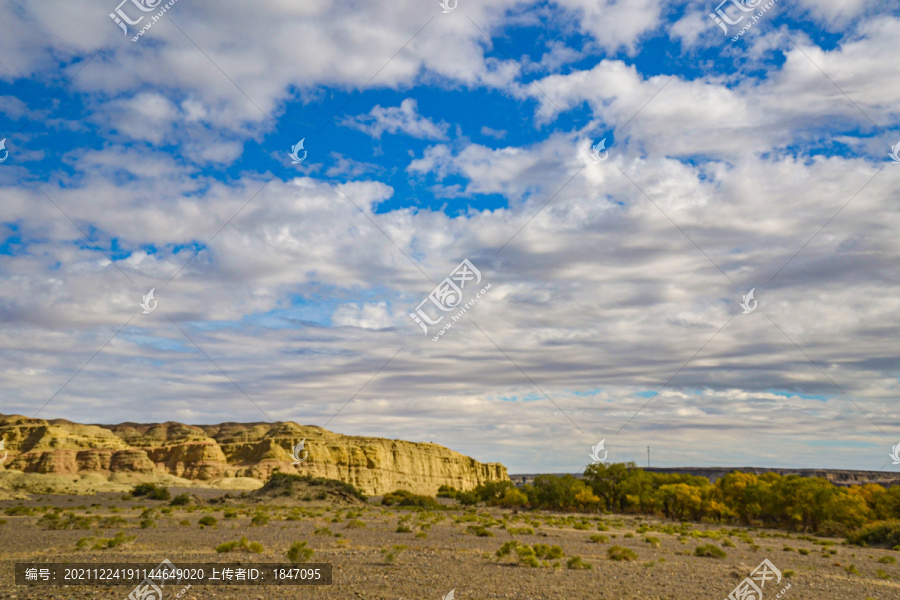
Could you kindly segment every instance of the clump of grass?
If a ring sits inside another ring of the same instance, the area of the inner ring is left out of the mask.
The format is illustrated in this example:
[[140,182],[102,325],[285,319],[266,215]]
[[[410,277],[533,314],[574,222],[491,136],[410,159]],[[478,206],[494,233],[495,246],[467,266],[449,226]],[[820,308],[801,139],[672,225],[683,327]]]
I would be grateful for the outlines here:
[[358,519],[353,519],[349,520],[345,526],[346,529],[354,529],[365,528],[367,527],[366,523]]
[[333,535],[333,532],[327,527],[322,527],[314,530],[314,535]]
[[886,555],[878,559],[879,564],[880,563],[887,564],[896,564],[896,561],[897,562],[895,557]]
[[270,517],[265,514],[259,513],[254,515],[251,521],[250,526],[263,526],[269,523]]
[[609,537],[605,535],[599,534],[594,534],[589,537],[590,542],[597,543],[606,543],[609,541]]
[[151,500],[171,500],[171,495],[168,489],[164,487],[158,487],[154,484],[150,483],[145,483],[134,486],[130,493],[131,497],[145,497]]
[[216,525],[218,521],[216,518],[208,515],[201,518],[198,523],[200,526],[207,527],[211,527]]
[[236,509],[225,509],[223,512],[223,518],[226,519],[235,519],[238,517],[238,513]]
[[185,506],[190,504],[190,493],[183,493],[175,496],[170,502],[170,506]]
[[191,522],[187,519],[182,519],[184,520],[179,521],[179,525],[185,527],[189,527],[191,526]]
[[551,560],[561,558],[565,555],[561,547],[556,545],[538,544],[534,544],[532,547],[537,558],[547,559]]
[[614,545],[607,549],[607,556],[610,560],[621,561],[632,561],[637,560],[638,556],[633,550],[616,545]]
[[715,546],[710,544],[705,544],[695,548],[694,555],[700,557],[723,558],[727,556],[726,552]]
[[235,540],[223,543],[216,547],[216,551],[219,553],[223,553],[235,551],[240,551],[256,553],[263,553],[263,546],[257,542],[250,543],[246,537],[241,537],[240,540]]
[[481,525],[477,526],[471,525],[468,526],[466,531],[479,537],[495,537],[495,534],[488,530],[485,526]]
[[890,575],[886,573],[883,569],[877,569],[876,574],[879,578],[886,580],[887,580],[891,579]]
[[157,527],[157,523],[154,519],[148,518],[140,521],[140,527],[143,529],[149,529]]
[[654,548],[658,548],[662,545],[659,539],[655,537],[651,536],[648,536],[644,538],[644,542],[651,544]]
[[845,571],[849,574],[856,575],[860,575],[860,573],[856,567],[855,565],[851,564],[845,567]]
[[286,554],[291,563],[295,564],[307,562],[311,559],[314,554],[314,551],[308,547],[306,541],[295,541],[290,547]]
[[727,538],[723,540],[722,545],[724,547],[726,547],[735,548],[736,546],[732,540],[731,542],[731,540]]
[[795,575],[795,571],[791,569],[786,569],[783,573],[784,578],[789,578]]
[[381,550],[381,552],[384,556],[385,564],[394,564],[396,560],[408,547],[405,545],[393,545],[390,549],[386,548]]
[[512,527],[506,527],[507,532],[511,535],[534,535],[534,528],[525,526],[520,528]]
[[78,542],[80,543],[84,540],[90,540],[94,542],[90,549],[95,550],[103,550],[117,547],[133,541],[137,537],[132,535],[130,536],[121,531],[111,538],[97,538],[91,537],[87,538],[83,538]]
[[592,568],[593,566],[583,561],[581,557],[577,556],[572,556],[567,560],[566,565],[567,569],[583,570]]

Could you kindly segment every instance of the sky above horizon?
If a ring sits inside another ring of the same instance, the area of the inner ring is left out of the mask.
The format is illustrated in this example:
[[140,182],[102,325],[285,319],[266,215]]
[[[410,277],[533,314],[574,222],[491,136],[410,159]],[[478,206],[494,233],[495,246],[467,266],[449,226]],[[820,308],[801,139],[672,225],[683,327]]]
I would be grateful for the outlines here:
[[602,439],[610,462],[633,461],[654,466],[758,466],[898,470],[889,455],[900,439],[897,413],[900,252],[900,77],[894,53],[900,34],[900,6],[881,0],[553,1],[290,2],[277,0],[222,5],[175,1],[139,0],[104,4],[3,2],[0,29],[0,216],[0,412],[92,423],[294,421],[348,434],[431,441],[519,473],[581,471]]

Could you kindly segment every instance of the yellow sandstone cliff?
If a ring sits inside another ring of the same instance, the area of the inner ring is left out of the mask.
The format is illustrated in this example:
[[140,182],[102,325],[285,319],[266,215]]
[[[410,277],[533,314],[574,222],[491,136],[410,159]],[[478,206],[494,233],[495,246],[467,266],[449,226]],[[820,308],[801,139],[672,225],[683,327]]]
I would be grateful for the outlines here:
[[[434,495],[442,484],[468,490],[483,482],[509,480],[506,468],[498,463],[482,463],[437,444],[341,435],[315,426],[302,426],[292,422],[203,425],[197,426],[171,422],[156,424],[83,425],[63,420],[43,420],[14,415],[0,415],[0,436],[9,455],[0,468],[22,472],[74,476],[90,475],[113,479],[122,474],[135,474],[147,479],[171,476],[211,485],[227,478],[251,478],[263,481],[275,470],[337,479],[352,484],[368,495],[379,495],[398,488],[416,493]],[[303,439],[309,458],[294,467],[290,450]]]

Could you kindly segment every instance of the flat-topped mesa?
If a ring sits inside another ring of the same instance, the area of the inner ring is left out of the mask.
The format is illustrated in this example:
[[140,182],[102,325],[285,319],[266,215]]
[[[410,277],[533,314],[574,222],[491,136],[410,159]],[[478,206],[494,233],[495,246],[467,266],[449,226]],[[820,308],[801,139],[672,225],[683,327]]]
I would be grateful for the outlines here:
[[[331,478],[350,483],[368,495],[380,495],[396,489],[404,489],[415,493],[434,495],[442,484],[468,490],[483,482],[509,480],[506,467],[498,463],[482,463],[437,444],[341,435],[315,426],[304,426],[291,422],[259,423],[226,423],[194,426],[173,422],[151,424],[85,425],[59,419],[48,421],[13,415],[0,415],[0,435],[9,454],[2,468],[34,473],[69,475],[100,474],[108,479],[120,473],[132,473],[148,476],[174,476],[194,481],[210,483],[223,478],[248,477],[263,481],[276,471]],[[307,459],[298,465],[293,465],[292,448],[304,439]]]

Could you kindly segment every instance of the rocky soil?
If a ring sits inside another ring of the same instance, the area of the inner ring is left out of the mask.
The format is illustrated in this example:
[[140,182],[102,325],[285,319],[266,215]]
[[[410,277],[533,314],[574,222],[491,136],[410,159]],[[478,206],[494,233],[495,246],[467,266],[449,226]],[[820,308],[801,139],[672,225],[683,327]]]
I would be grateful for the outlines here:
[[[313,561],[334,564],[334,584],[328,587],[192,586],[180,599],[344,599],[439,600],[454,589],[457,600],[496,599],[721,600],[766,557],[783,573],[782,582],[766,587],[764,599],[773,598],[789,584],[781,600],[900,599],[900,552],[847,546],[841,540],[804,536],[774,531],[666,522],[661,520],[613,515],[579,515],[485,509],[469,510],[455,508],[418,511],[377,505],[335,506],[314,501],[286,506],[252,503],[211,503],[222,491],[189,489],[200,498],[198,506],[169,506],[168,502],[143,499],[124,499],[120,493],[90,496],[40,496],[0,503],[0,599],[126,599],[132,587],[116,586],[29,587],[12,585],[15,562],[159,562],[167,558],[175,564],[193,562],[288,562],[284,555],[294,541],[306,541],[314,551]],[[536,568],[520,564],[514,551],[501,558],[495,554],[510,539],[531,546],[544,543],[553,558],[538,559]],[[243,537],[262,545],[261,553],[243,552],[216,553],[217,545]],[[90,549],[97,539],[113,539],[120,530],[128,541],[111,549]],[[607,556],[614,545],[634,552],[633,560],[612,560]],[[696,547],[708,545],[723,551],[725,557],[696,556]],[[385,555],[396,545],[404,545],[389,565]],[[566,568],[576,556],[590,569]],[[217,519],[213,526],[198,525],[203,516]],[[168,600],[181,591],[174,589],[163,597]]]

